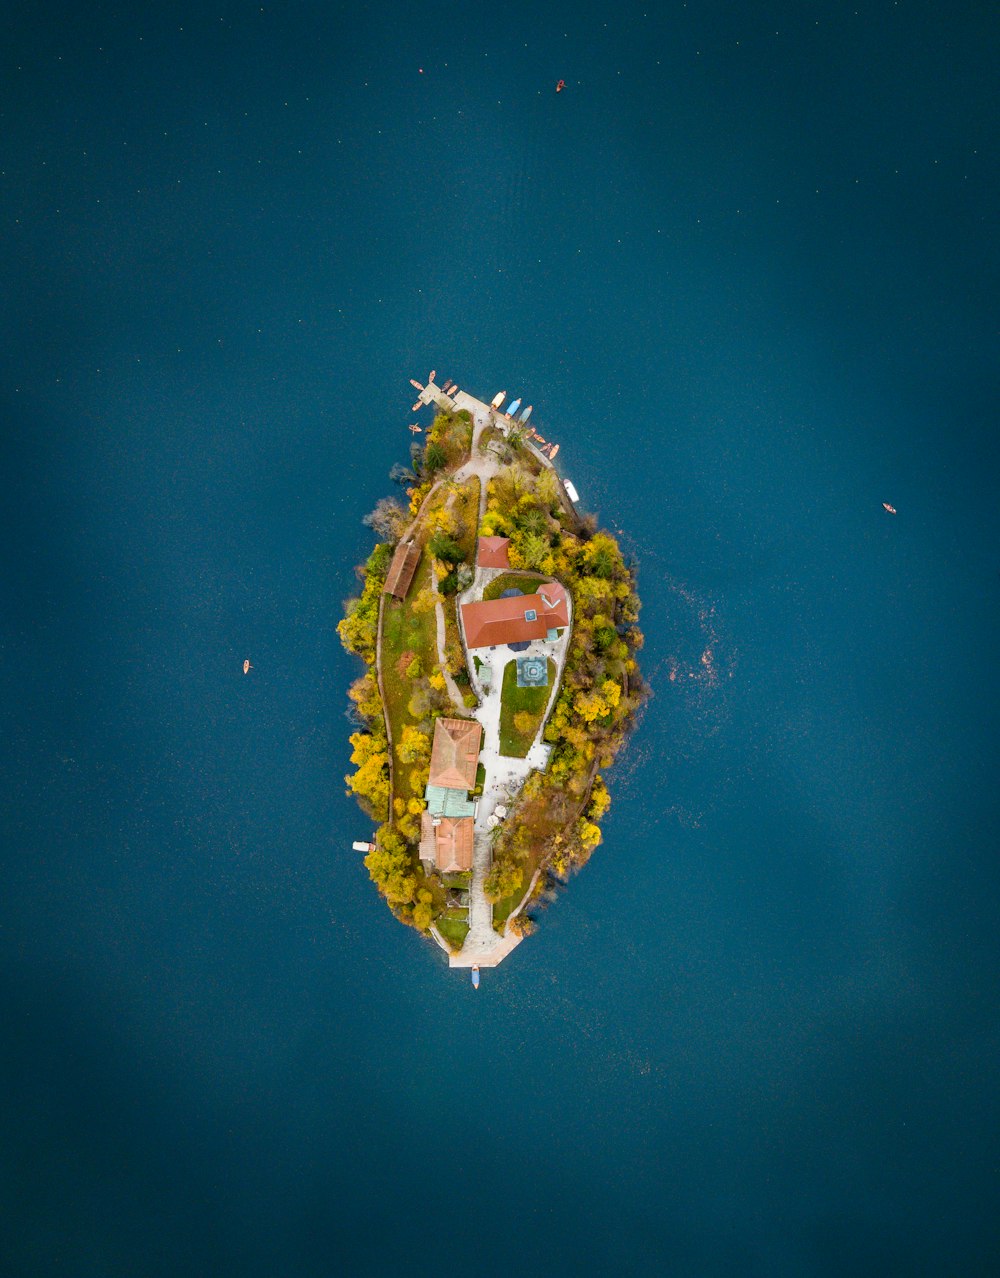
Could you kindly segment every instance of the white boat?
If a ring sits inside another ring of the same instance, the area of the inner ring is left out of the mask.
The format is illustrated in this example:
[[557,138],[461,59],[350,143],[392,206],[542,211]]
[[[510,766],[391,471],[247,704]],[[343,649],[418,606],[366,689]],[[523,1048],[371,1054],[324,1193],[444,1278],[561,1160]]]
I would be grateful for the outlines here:
[[579,494],[570,480],[567,479],[563,481],[566,492],[572,502],[577,504],[579,501]]
[[495,395],[490,405],[492,409],[497,409],[502,403],[506,396],[506,391],[501,391]]

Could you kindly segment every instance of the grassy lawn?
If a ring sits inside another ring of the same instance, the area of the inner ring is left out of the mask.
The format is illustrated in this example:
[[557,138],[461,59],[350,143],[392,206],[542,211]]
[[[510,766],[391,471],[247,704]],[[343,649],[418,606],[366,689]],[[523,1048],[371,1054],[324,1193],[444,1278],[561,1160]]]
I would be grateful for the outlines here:
[[464,552],[466,561],[472,564],[475,550],[478,522],[478,515],[480,491],[480,480],[474,476],[460,486],[455,496],[452,508],[459,522],[459,527],[463,530],[456,540]]
[[[549,679],[548,685],[543,688],[518,688],[517,683],[517,669],[515,660],[509,660],[504,670],[501,698],[500,739],[500,752],[504,755],[521,758],[526,756],[544,715],[556,676],[556,664],[550,657],[547,662]],[[514,716],[524,710],[533,717],[529,731],[522,733],[515,727]]]
[[490,600],[499,598],[504,591],[510,589],[517,589],[526,594],[536,593],[540,585],[550,579],[540,575],[530,577],[513,574],[504,574],[488,584],[483,593],[483,600]]
[[[383,618],[383,642],[382,653],[386,711],[391,727],[393,742],[398,744],[404,726],[415,723],[406,706],[413,690],[410,681],[399,675],[396,664],[403,653],[409,650],[419,656],[425,673],[437,664],[435,633],[435,613],[414,614],[411,602],[430,581],[430,558],[425,551],[406,599],[401,603],[387,598]],[[394,759],[395,793],[407,799],[414,795],[409,782],[410,767]]]
[[[459,487],[454,496],[452,508],[457,519],[460,531],[455,539],[463,551],[465,562],[474,567],[480,485],[478,477],[474,477]],[[461,639],[458,621],[456,596],[442,597],[446,634],[446,653],[462,653]],[[471,691],[468,685],[460,684],[462,693]]]
[[464,917],[452,917],[453,912],[439,916],[436,922],[437,929],[454,952],[460,950],[469,931],[469,925],[467,919],[466,912],[461,912]]

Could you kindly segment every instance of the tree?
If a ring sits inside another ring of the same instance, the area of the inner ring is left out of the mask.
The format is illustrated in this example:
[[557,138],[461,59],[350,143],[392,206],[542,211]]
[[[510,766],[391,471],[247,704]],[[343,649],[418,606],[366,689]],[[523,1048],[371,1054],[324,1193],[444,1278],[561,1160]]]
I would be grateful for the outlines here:
[[610,580],[615,574],[616,568],[623,566],[620,551],[615,540],[606,533],[598,533],[585,546],[584,557],[592,575]]
[[599,844],[601,840],[601,832],[598,826],[582,817],[577,824],[577,832],[584,847],[591,850]]
[[350,760],[358,767],[354,774],[344,777],[350,793],[354,793],[365,808],[377,819],[384,819],[387,814],[389,797],[388,755],[387,742],[384,736],[370,733],[353,733],[349,739],[354,748]]
[[611,800],[610,795],[601,776],[597,776],[594,781],[587,813],[588,817],[595,822],[599,820],[609,808]]
[[434,557],[451,564],[456,564],[464,560],[464,552],[457,542],[445,532],[439,531],[430,539],[429,548]]
[[424,463],[425,467],[430,473],[441,469],[447,465],[448,458],[445,450],[438,442],[432,442],[427,445],[424,456]]
[[359,716],[366,720],[373,721],[382,721],[382,704],[377,681],[375,675],[369,671],[351,684],[349,691],[349,697],[355,704]]
[[549,551],[549,543],[547,537],[540,533],[528,533],[520,538],[519,551],[523,568],[540,571]]
[[390,480],[403,486],[417,485],[419,479],[412,469],[409,469],[399,463],[394,463],[389,473]]
[[433,611],[436,606],[438,601],[436,592],[429,587],[425,587],[416,595],[411,604],[412,611],[417,615],[423,615]]
[[396,746],[396,754],[403,763],[423,765],[429,760],[431,751],[431,743],[428,736],[412,725],[406,725],[403,729],[400,741]]
[[432,904],[433,900],[432,892],[425,888],[417,891],[417,900],[413,910],[413,925],[419,930],[424,931],[428,929],[432,920],[433,914]]
[[494,904],[503,898],[512,895],[520,886],[522,878],[522,869],[518,862],[505,858],[499,858],[494,861],[484,883],[484,893],[489,901]]
[[613,680],[605,678],[600,687],[589,692],[578,692],[574,698],[573,704],[575,711],[588,723],[593,723],[610,715],[621,699],[621,686]]
[[410,854],[403,839],[388,826],[383,824],[376,833],[375,844],[365,858],[365,864],[371,877],[390,904],[403,905],[412,902],[417,883]]
[[384,497],[379,500],[373,510],[363,518],[362,522],[383,538],[393,541],[398,540],[408,524],[408,517],[402,505],[393,497]]

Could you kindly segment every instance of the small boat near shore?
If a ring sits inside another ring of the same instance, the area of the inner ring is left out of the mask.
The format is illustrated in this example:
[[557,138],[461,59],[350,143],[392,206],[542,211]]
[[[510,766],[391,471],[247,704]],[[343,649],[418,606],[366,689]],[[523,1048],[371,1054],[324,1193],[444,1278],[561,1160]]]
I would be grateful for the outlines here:
[[520,398],[516,398],[506,411],[509,417],[513,418],[519,408],[522,402]]
[[475,989],[478,989],[480,982],[479,969],[478,965],[473,965],[471,972],[471,976],[472,984]]
[[528,405],[526,409],[521,413],[520,420],[523,423],[527,422],[531,414],[533,407],[532,405]]
[[559,443],[552,445],[549,453],[550,459],[554,459],[559,451],[560,447]]
[[562,482],[566,492],[572,502],[577,504],[579,501],[579,494],[570,480],[566,479]]
[[501,391],[494,396],[490,406],[493,410],[498,409],[503,402],[506,396],[506,391]]
[[424,388],[423,385],[414,379],[409,379],[410,383],[413,387],[419,391],[423,391]]

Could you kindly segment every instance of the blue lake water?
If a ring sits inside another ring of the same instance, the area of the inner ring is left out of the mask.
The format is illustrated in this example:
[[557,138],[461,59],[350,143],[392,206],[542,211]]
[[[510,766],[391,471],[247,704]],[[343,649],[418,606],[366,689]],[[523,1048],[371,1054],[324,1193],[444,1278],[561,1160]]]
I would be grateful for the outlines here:
[[[3,1271],[15,1275],[322,1275],[344,1273],[980,1274],[1000,1263],[998,1200],[997,629],[995,16],[980,4],[749,5],[264,6],[10,6],[2,19],[0,239],[0,741],[0,1051]],[[345,684],[356,674],[333,629],[371,539],[360,522],[407,451],[411,378],[435,368],[479,396],[522,395],[575,485],[639,563],[651,704],[614,773],[604,847],[479,993],[382,907],[350,843],[370,830],[340,781],[348,766]]]

